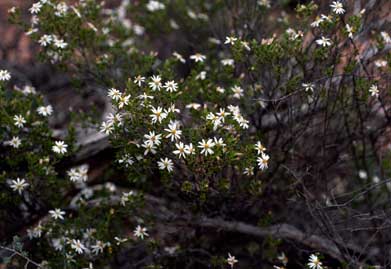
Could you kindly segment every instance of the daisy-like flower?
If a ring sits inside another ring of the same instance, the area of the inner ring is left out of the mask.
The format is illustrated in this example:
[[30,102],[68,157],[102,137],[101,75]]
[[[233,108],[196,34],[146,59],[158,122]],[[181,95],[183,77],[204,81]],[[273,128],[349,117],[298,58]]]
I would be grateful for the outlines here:
[[213,114],[215,113],[210,112],[206,117],[206,119],[211,121],[214,126],[214,129],[217,129],[218,126],[220,126],[223,120],[223,118],[218,115]]
[[216,89],[216,91],[223,94],[224,92],[225,94],[225,89],[222,87],[218,86]]
[[129,95],[123,95],[125,96],[121,96],[119,99],[118,108],[120,108],[120,109],[129,104],[129,100],[131,96]]
[[189,155],[193,155],[195,154],[195,150],[192,143],[191,143],[187,145],[185,145],[185,153]]
[[14,125],[18,127],[19,128],[23,128],[25,123],[26,123],[26,122],[25,118],[21,115],[15,115],[13,119],[14,121]]
[[173,93],[171,92],[176,92],[178,88],[178,84],[175,81],[171,80],[173,81],[169,81],[165,82],[164,86],[162,87],[166,89],[166,91],[170,92]]
[[317,255],[313,254],[311,254],[309,258],[309,262],[307,264],[310,269],[321,269],[323,268],[322,263]]
[[229,37],[227,36],[225,41],[224,44],[227,44],[234,45],[235,43],[238,39],[235,37],[231,37],[233,36]]
[[154,11],[163,10],[165,7],[166,6],[162,3],[158,1],[152,0],[151,0],[147,3],[146,7],[149,11],[154,12]]
[[248,167],[244,169],[243,174],[249,176],[250,176],[254,175],[254,168],[252,167]]
[[75,250],[78,254],[84,254],[82,253],[88,249],[84,246],[85,245],[81,243],[80,240],[75,240],[74,238],[71,242],[71,248]]
[[0,70],[0,81],[7,81],[11,79],[11,76],[9,71],[7,70]]
[[184,142],[178,142],[180,143],[176,143],[175,145],[177,149],[178,150],[174,150],[173,152],[176,156],[177,154],[179,158],[183,157],[184,159],[186,156],[185,157],[186,153],[186,149],[184,144],[182,143]]
[[229,252],[228,254],[228,258],[226,259],[227,263],[231,266],[232,269],[234,266],[238,261],[235,257],[236,256],[232,256]]
[[145,142],[141,145],[144,149],[145,147],[144,155],[147,155],[150,151],[152,154],[156,154],[156,146],[153,144],[146,142],[148,141],[143,141]]
[[98,255],[99,253],[103,253],[104,249],[106,246],[107,245],[103,242],[99,240],[97,240],[95,244],[91,246],[92,252],[93,254]]
[[160,90],[162,86],[161,77],[159,76],[153,76],[150,78],[151,80],[148,84],[151,89],[151,90],[156,91],[156,90],[158,91]]
[[128,191],[130,192],[126,192],[122,193],[121,200],[121,205],[124,206],[125,206],[126,203],[131,200],[131,198],[134,196],[134,192],[132,191]]
[[50,116],[52,114],[53,110],[52,106],[50,105],[46,106],[41,106],[37,108],[37,113],[40,115],[45,116],[43,117]]
[[141,87],[143,82],[145,82],[145,77],[144,77],[140,75],[136,76],[138,77],[135,77],[133,82],[139,86],[140,87]]
[[215,146],[215,144],[212,139],[208,139],[206,142],[205,139],[202,139],[202,141],[198,142],[198,148],[201,148],[201,154],[205,154],[206,157],[209,153],[211,155],[215,152],[211,149]]
[[302,87],[304,88],[306,92],[310,91],[312,92],[314,91],[315,85],[312,83],[302,83]]
[[190,59],[196,62],[204,62],[204,61],[206,58],[206,56],[199,53],[197,53],[195,54],[190,56]]
[[219,147],[223,147],[223,148],[227,145],[223,142],[225,141],[221,138],[217,139],[218,138],[214,137],[214,141],[215,145]]
[[379,91],[377,85],[373,85],[369,88],[369,92],[371,93],[371,96],[377,96],[375,97],[379,96]]
[[54,146],[52,147],[52,151],[59,154],[64,154],[68,151],[67,150],[68,145],[63,141],[56,141]]
[[186,61],[184,57],[180,54],[176,52],[175,53],[174,51],[173,56],[182,63],[186,63]]
[[224,108],[220,108],[219,112],[216,113],[216,114],[220,119],[223,122],[225,122],[225,117],[230,115],[232,113],[226,112]]
[[53,40],[53,37],[50,35],[45,34],[45,35],[42,36],[38,41],[39,44],[43,47],[45,47],[51,44]]
[[268,154],[262,153],[260,158],[259,156],[257,159],[258,165],[261,170],[264,170],[268,168],[268,162],[270,158]]
[[65,214],[65,212],[60,209],[56,208],[58,209],[50,210],[49,213],[53,219],[54,218],[55,220],[59,219],[62,220],[65,218],[63,217]]
[[38,14],[40,11],[42,7],[42,3],[40,2],[36,2],[38,3],[34,3],[29,9],[30,13],[33,14]]
[[54,37],[54,46],[60,49],[64,49],[69,45],[62,39],[60,39],[55,36]]
[[100,127],[100,132],[101,132],[107,135],[111,134],[114,129],[114,125],[112,123],[108,122],[102,122],[101,126]]
[[380,34],[385,44],[386,43],[391,43],[391,39],[390,35],[386,32],[382,31],[381,33],[380,31]]
[[186,107],[187,108],[191,108],[197,110],[201,107],[201,104],[197,103],[189,103],[191,104],[187,104]]
[[119,101],[122,95],[120,91],[114,88],[112,88],[108,90],[108,95],[112,100]]
[[145,134],[144,137],[146,139],[148,139],[144,142],[159,146],[161,143],[161,134],[157,134],[157,136],[154,131],[150,131],[152,132],[149,132],[149,134]]
[[339,15],[343,14],[345,13],[345,9],[343,8],[343,4],[339,1],[333,1],[331,5],[329,6],[332,8],[333,12]]
[[257,153],[258,155],[265,152],[266,150],[266,149],[262,144],[260,141],[257,141],[256,145],[255,143],[255,148],[257,151]]
[[23,190],[29,186],[25,179],[23,179],[17,178],[16,180],[12,180],[10,187],[11,187],[13,191],[17,191],[20,195],[21,194]]
[[5,145],[9,145],[15,148],[19,148],[19,147],[21,144],[21,139],[18,137],[14,136],[11,140],[4,142]]
[[165,170],[166,168],[168,172],[172,172],[173,170],[173,165],[174,167],[172,160],[167,158],[161,158],[160,161],[157,162],[158,166],[160,170]]
[[348,24],[346,24],[346,30],[348,34],[348,37],[352,39],[353,39],[353,34],[354,32],[353,27],[352,27]]
[[170,138],[172,142],[173,141],[175,140],[175,141],[180,139],[182,132],[179,128],[178,124],[176,122],[172,122],[168,125],[168,129],[163,129],[169,133],[166,136],[166,138]]
[[233,97],[239,99],[243,96],[243,89],[240,87],[236,85],[231,88],[231,89],[234,94]]
[[56,16],[61,17],[65,16],[68,10],[68,7],[66,3],[64,2],[60,2],[62,3],[57,4],[55,14]]
[[167,113],[163,112],[163,109],[160,107],[158,107],[156,108],[152,106],[151,110],[152,114],[150,116],[151,118],[151,122],[154,124],[158,122],[160,123],[167,117]]
[[222,65],[227,66],[234,66],[234,60],[232,59],[222,59],[221,61]]
[[327,37],[322,36],[320,39],[316,40],[316,43],[321,46],[323,47],[327,47],[331,46],[332,42],[331,42],[330,38],[325,38]]
[[143,227],[142,228],[139,224],[133,232],[134,236],[135,236],[143,240],[145,236],[146,237],[150,235],[147,232],[147,228]]

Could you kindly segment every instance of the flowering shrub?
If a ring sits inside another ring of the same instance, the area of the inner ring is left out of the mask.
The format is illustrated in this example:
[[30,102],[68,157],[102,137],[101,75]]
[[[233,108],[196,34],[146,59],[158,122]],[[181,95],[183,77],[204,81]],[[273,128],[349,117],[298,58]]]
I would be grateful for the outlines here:
[[[16,7],[9,10],[10,21],[25,29],[27,35],[37,43],[39,60],[63,71],[81,95],[93,94],[103,99],[104,107],[97,107],[95,113],[73,114],[72,121],[60,131],[51,126],[49,119],[57,113],[55,105],[31,85],[20,85],[11,70],[0,70],[0,213],[5,232],[0,254],[4,263],[18,268],[288,268],[288,265],[301,264],[312,269],[326,268],[327,266],[369,266],[389,261],[381,252],[389,250],[388,235],[381,234],[387,225],[390,167],[386,150],[390,118],[387,98],[390,34],[380,29],[371,40],[371,49],[364,47],[369,40],[365,18],[368,10],[353,10],[351,4],[333,0],[325,7],[320,3],[299,4],[291,11],[284,4],[270,1],[121,1],[120,6],[92,0],[79,1],[37,0],[28,9],[29,17]],[[381,244],[374,240],[380,234],[387,237]],[[294,241],[300,250],[288,243]]]

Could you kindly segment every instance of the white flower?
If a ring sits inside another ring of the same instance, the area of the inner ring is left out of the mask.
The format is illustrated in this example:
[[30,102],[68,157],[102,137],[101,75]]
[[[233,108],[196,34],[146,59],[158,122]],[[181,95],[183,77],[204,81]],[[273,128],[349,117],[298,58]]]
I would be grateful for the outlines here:
[[194,78],[197,80],[205,80],[206,78],[207,71],[206,73],[206,71],[202,71]]
[[45,47],[49,45],[53,41],[53,37],[50,35],[49,35],[46,34],[42,36],[38,41],[39,44],[43,47]]
[[215,145],[220,147],[224,147],[227,145],[223,142],[225,141],[221,138],[217,139],[218,138],[214,137],[214,141]]
[[131,96],[129,95],[123,95],[125,96],[121,96],[119,99],[118,108],[122,109],[125,106],[129,104],[129,100]]
[[52,147],[52,151],[59,154],[63,154],[67,152],[67,149],[68,145],[63,141],[56,141],[54,146]]
[[175,145],[177,149],[172,152],[176,155],[180,155],[177,157],[181,158],[181,157],[185,158],[186,156],[185,157],[186,152],[185,145],[184,146],[183,142],[179,142],[181,143],[176,143]]
[[156,146],[153,144],[146,142],[148,141],[143,141],[145,142],[141,145],[144,149],[145,147],[144,155],[147,155],[150,151],[152,154],[156,154]]
[[97,240],[95,244],[91,246],[92,252],[93,254],[98,255],[99,253],[103,253],[103,251],[106,245],[105,243],[99,240]]
[[390,35],[386,32],[382,31],[381,33],[380,31],[380,34],[385,44],[386,43],[391,43],[391,39]]
[[140,87],[141,87],[143,82],[145,82],[145,77],[143,77],[139,75],[136,77],[135,77],[133,82],[139,86]]
[[60,49],[62,49],[66,48],[68,44],[62,39],[60,39],[55,36],[54,37],[54,46]]
[[220,93],[224,93],[225,91],[225,89],[219,86],[216,88],[216,91]]
[[66,15],[67,11],[68,11],[68,7],[66,3],[64,2],[60,2],[62,3],[57,4],[56,8],[55,15],[59,17],[64,17],[62,16]]
[[160,90],[162,86],[161,77],[159,76],[152,76],[151,78],[151,82],[148,83],[150,88],[154,91],[158,90],[158,91]]
[[52,114],[53,110],[52,106],[50,105],[46,106],[41,106],[37,108],[37,113],[40,115],[45,116],[43,117],[50,116]]
[[150,0],[147,4],[146,6],[148,10],[152,12],[160,10],[163,10],[165,7],[166,6],[162,3],[158,1]]
[[315,85],[312,83],[302,83],[302,87],[304,88],[306,92],[309,91],[313,92],[314,91]]
[[31,14],[35,14],[39,13],[42,7],[42,3],[38,2],[36,3],[34,3],[29,10]]
[[204,62],[204,61],[206,58],[206,56],[199,53],[197,53],[195,54],[190,56],[190,59],[195,61],[196,62]]
[[257,159],[258,165],[261,170],[264,170],[268,168],[268,162],[270,158],[268,154],[262,153],[260,158],[259,156]]
[[152,106],[151,110],[152,114],[150,115],[152,123],[155,124],[157,122],[161,123],[163,119],[164,120],[167,116],[167,113],[163,112],[163,109],[160,107],[155,108],[155,107]]
[[152,132],[149,132],[149,134],[145,134],[144,137],[144,138],[148,139],[144,142],[146,143],[149,143],[153,145],[157,145],[157,146],[161,144],[161,134],[157,134],[157,136],[154,131],[150,131]]
[[332,43],[330,39],[322,36],[320,39],[316,40],[316,43],[321,46],[324,47],[332,46],[331,45]]
[[74,182],[86,182],[88,179],[88,174],[89,166],[86,164],[80,166],[79,167],[71,168],[67,173],[70,178],[71,181]]
[[170,138],[172,142],[173,141],[175,140],[175,141],[180,139],[182,132],[179,128],[178,124],[176,122],[172,122],[168,125],[168,129],[163,129],[169,133],[166,136],[166,138]]
[[165,82],[164,86],[162,87],[166,89],[166,91],[171,92],[176,92],[178,87],[177,83],[174,81],[169,81]]
[[307,264],[310,269],[322,269],[323,267],[322,268],[322,263],[318,257],[317,255],[313,254],[311,254],[309,258],[309,262]]
[[4,142],[5,145],[9,145],[15,148],[19,148],[19,147],[21,144],[21,139],[18,137],[14,136],[11,140]]
[[238,39],[235,37],[229,37],[227,36],[225,41],[224,44],[227,44],[234,45],[235,43]]
[[191,104],[187,104],[186,107],[187,108],[191,108],[197,110],[201,107],[201,104],[197,103],[189,103]]
[[61,211],[61,209],[53,209],[55,210],[50,210],[49,213],[53,219],[54,218],[55,220],[59,219],[63,220],[64,219],[63,215],[64,217],[65,213],[64,211]]
[[130,192],[126,192],[122,193],[121,200],[121,205],[125,206],[125,205],[130,199],[130,198],[134,196],[134,192],[132,191],[128,191]]
[[174,51],[173,56],[182,63],[186,63],[186,61],[182,55],[176,52],[175,53]]
[[14,190],[12,191],[17,191],[20,195],[24,189],[30,185],[23,179],[17,178],[16,180],[12,180],[10,187]]
[[168,173],[169,172],[173,171],[173,163],[171,159],[165,158],[161,158],[160,161],[157,162],[159,169],[162,170],[167,169]]
[[185,146],[185,153],[189,155],[191,155],[195,154],[195,150],[192,143],[191,143]]
[[9,71],[7,70],[0,70],[0,81],[7,81],[11,79],[11,76]]
[[120,91],[114,88],[112,88],[108,90],[108,95],[112,100],[119,101],[122,95]]
[[19,128],[23,128],[25,123],[26,123],[26,122],[25,118],[21,115],[15,115],[13,119],[14,121],[14,125],[18,127]]
[[266,148],[262,145],[260,141],[257,141],[256,145],[255,143],[255,148],[257,151],[257,153],[258,155],[265,152],[266,150]]
[[259,5],[263,7],[269,8],[271,7],[270,2],[270,0],[259,0],[257,1],[258,5]]
[[237,264],[238,260],[234,257],[236,256],[232,256],[230,255],[232,254],[228,253],[227,263],[232,267],[230,268],[233,268],[236,262]]
[[330,6],[333,10],[334,13],[339,14],[337,15],[343,14],[345,13],[345,9],[343,8],[343,4],[341,2],[337,1],[333,1],[331,5]]
[[100,132],[104,133],[108,135],[111,134],[111,133],[114,129],[114,125],[112,123],[106,122],[102,122],[100,129]]
[[149,236],[147,232],[147,228],[143,227],[142,228],[139,224],[133,232],[134,236],[138,237],[139,238],[144,239],[145,236]]
[[232,90],[234,94],[233,97],[239,99],[243,96],[243,89],[240,87],[236,85],[232,87],[231,90]]
[[352,27],[348,24],[346,24],[346,30],[348,34],[348,37],[352,39],[353,39],[353,32],[354,32]]
[[73,239],[71,242],[71,248],[75,250],[78,254],[82,254],[83,252],[87,250],[87,248],[79,241],[81,240],[77,240]]
[[369,89],[369,91],[371,94],[371,96],[377,96],[375,97],[379,96],[379,91],[377,86],[376,85],[372,85]]
[[213,154],[215,152],[211,149],[215,146],[215,144],[212,139],[208,139],[206,142],[203,138],[201,142],[198,142],[198,148],[201,148],[201,154],[205,154],[205,156]]
[[233,66],[234,64],[234,60],[232,59],[222,59],[221,61],[222,65],[227,66]]
[[116,114],[109,113],[109,114],[106,118],[108,123],[113,124],[118,124],[120,127],[122,124],[122,116],[124,116],[120,113],[116,113]]
[[244,169],[243,174],[246,175],[250,176],[254,175],[254,168],[252,167],[248,167]]

